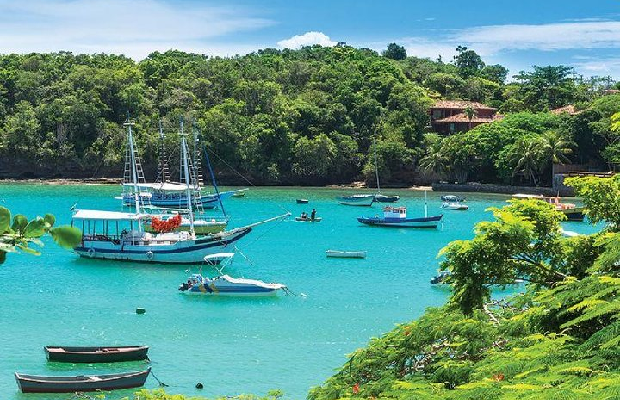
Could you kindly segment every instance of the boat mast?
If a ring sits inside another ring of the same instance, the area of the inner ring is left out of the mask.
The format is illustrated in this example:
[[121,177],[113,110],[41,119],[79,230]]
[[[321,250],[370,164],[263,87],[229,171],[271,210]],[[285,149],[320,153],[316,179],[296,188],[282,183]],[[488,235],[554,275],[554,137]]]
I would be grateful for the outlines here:
[[427,199],[427,193],[428,192],[424,191],[424,202],[425,218],[429,217],[428,216],[428,212]]
[[163,131],[162,121],[159,119],[159,136],[160,142],[158,166],[158,174],[156,180],[157,183],[163,183],[170,182],[170,178],[168,162],[165,150],[165,135]]
[[[136,214],[140,214],[140,193],[138,189],[138,179],[136,161],[134,144],[132,130],[132,126],[135,124],[128,119],[124,124],[128,129],[128,143],[130,151],[131,157],[131,163],[132,181],[134,189],[134,197],[136,210]],[[138,228],[140,231],[140,224],[138,224]]]
[[182,158],[183,172],[185,176],[185,180],[187,191],[187,197],[188,213],[190,225],[190,234],[193,239],[195,236],[194,224],[193,205],[193,199],[192,192],[190,188],[190,182],[188,160],[188,150],[185,136],[183,130],[183,119],[181,118],[180,124],[181,148]]
[[377,193],[380,194],[380,188],[378,171],[377,158],[376,146],[376,142],[374,138],[373,140],[374,158],[375,170],[377,189]]

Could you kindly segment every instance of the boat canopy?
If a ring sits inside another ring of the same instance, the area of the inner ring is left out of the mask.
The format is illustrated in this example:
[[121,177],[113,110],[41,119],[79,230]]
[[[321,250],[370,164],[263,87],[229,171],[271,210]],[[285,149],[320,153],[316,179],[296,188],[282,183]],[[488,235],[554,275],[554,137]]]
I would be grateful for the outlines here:
[[233,258],[234,254],[235,253],[213,253],[215,254],[211,254],[204,257],[204,261],[208,262],[211,261],[216,260],[229,259]]
[[158,190],[169,192],[183,192],[187,190],[186,184],[174,183],[140,183],[135,185],[132,183],[125,183],[122,185],[131,187],[136,186],[141,189],[145,189]]
[[72,218],[74,219],[89,220],[118,220],[136,221],[141,219],[145,216],[141,214],[98,210],[86,210],[82,209],[76,211]]
[[512,197],[516,199],[541,199],[545,196],[541,195],[537,195],[529,194],[516,193],[518,194],[513,194]]

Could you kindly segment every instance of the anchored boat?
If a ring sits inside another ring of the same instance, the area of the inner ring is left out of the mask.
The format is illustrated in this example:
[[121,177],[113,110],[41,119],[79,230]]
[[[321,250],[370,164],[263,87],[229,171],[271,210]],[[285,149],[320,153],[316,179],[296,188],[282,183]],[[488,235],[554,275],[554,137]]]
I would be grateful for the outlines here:
[[410,228],[436,228],[444,215],[416,218],[407,218],[407,211],[406,207],[394,207],[388,206],[383,208],[383,217],[376,216],[372,217],[358,217],[357,220],[361,223],[373,226],[393,227]]
[[469,206],[460,202],[443,202],[441,208],[451,210],[468,210]]
[[99,363],[120,362],[142,360],[147,359],[148,346],[77,346],[45,346],[44,348],[48,360],[58,362],[81,363]]
[[127,389],[143,386],[151,370],[150,366],[147,370],[113,374],[102,375],[58,376],[45,376],[29,375],[15,372],[15,378],[19,388],[24,393],[59,393],[86,392],[104,390]]
[[[222,270],[231,263],[234,253],[220,253],[207,256],[203,259],[206,263],[212,265],[218,271],[219,275],[213,278],[207,277],[200,274],[194,274],[190,276],[188,280],[180,285],[178,290],[190,294],[215,295],[224,296],[261,296],[276,295],[279,290],[287,291],[286,285],[275,283],[266,283],[260,280],[241,278],[233,278],[228,275],[222,274]],[[219,268],[214,266],[219,265]]]
[[[152,219],[151,215],[141,213],[141,202],[138,196],[138,169],[135,163],[135,157],[132,157],[131,173],[133,182],[136,187],[134,191],[135,213],[93,210],[76,210],[72,218],[72,225],[82,229],[82,243],[73,249],[80,256],[89,258],[157,263],[169,263],[192,264],[201,263],[205,255],[223,250],[250,232],[253,227],[268,222],[288,216],[287,214],[238,228],[197,237],[195,231],[193,207],[188,207],[187,214],[190,231],[172,232],[153,234],[143,230],[144,219]],[[192,197],[188,160],[188,149],[181,122],[181,150],[187,199]],[[128,140],[132,154],[134,154],[133,143],[132,124],[128,122]]]
[[326,256],[332,258],[359,258],[361,259],[366,258],[367,252],[365,251],[347,251],[331,250],[327,250],[326,252]]
[[371,206],[375,200],[375,195],[371,194],[356,194],[354,195],[337,197],[340,204],[354,206]]
[[540,200],[552,205],[556,210],[562,213],[566,216],[568,221],[584,221],[584,207],[579,207],[572,203],[566,203],[562,202],[560,196],[553,197],[549,197],[541,195],[519,194],[515,194],[511,197],[514,199],[529,199]]

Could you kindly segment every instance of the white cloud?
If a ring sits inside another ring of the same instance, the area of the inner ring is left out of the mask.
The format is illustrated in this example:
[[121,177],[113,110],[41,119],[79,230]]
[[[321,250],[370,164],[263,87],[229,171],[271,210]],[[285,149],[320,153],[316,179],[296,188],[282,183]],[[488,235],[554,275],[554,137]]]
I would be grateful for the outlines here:
[[574,63],[575,68],[579,71],[583,72],[587,75],[599,75],[603,76],[608,75],[616,76],[620,75],[620,58],[604,58],[600,59],[593,59],[585,61]]
[[327,47],[335,46],[337,43],[331,40],[328,36],[321,32],[313,31],[309,31],[302,35],[297,35],[287,39],[277,42],[277,45],[281,48],[287,48],[294,49],[299,48],[304,46],[308,46],[318,44],[322,46]]
[[[227,34],[247,30],[260,29],[273,23],[269,20],[252,16],[250,11],[236,6],[219,7],[185,3],[181,6],[168,3],[162,0],[38,0],[15,2],[8,0],[0,0],[0,48],[3,53],[43,52],[65,50],[82,53],[105,52],[122,53],[139,60],[154,50],[166,50],[172,48],[184,48],[190,51],[207,51],[212,47],[220,54],[224,49],[222,45],[210,46],[209,41]],[[226,54],[242,52],[259,46],[241,46],[230,47]]]
[[620,46],[620,22],[614,21],[602,21],[598,22],[585,22],[555,23],[535,25],[506,25],[484,26],[465,29],[460,31],[448,38],[453,43],[458,42],[465,43],[487,54],[492,54],[502,50],[519,50],[534,49],[548,51],[566,49],[609,48],[615,48]]

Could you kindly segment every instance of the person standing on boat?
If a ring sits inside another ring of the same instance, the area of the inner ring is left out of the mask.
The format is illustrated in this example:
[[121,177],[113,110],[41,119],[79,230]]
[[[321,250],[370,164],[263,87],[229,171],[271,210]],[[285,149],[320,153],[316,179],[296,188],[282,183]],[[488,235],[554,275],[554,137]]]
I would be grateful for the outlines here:
[[314,220],[316,216],[316,209],[313,208],[311,214],[311,220]]

